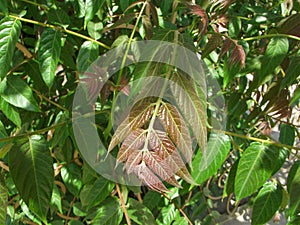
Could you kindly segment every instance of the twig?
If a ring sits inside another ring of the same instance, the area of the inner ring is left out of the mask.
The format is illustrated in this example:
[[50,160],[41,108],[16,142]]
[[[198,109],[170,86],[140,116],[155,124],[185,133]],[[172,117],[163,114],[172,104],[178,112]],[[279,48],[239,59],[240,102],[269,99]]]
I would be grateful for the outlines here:
[[65,225],[68,225],[68,221],[71,220],[77,220],[81,217],[70,217],[70,215],[73,205],[76,200],[76,197],[74,197],[70,204],[70,205],[69,209],[65,218]]
[[118,183],[116,183],[116,187],[117,191],[121,204],[122,209],[127,223],[127,225],[131,225],[131,223],[128,213],[126,209],[125,203]]
[[161,192],[161,194],[171,202],[180,212],[185,218],[190,225],[194,225],[193,224],[186,214],[185,213],[181,208],[181,207],[178,206],[170,197],[165,194],[166,193]]

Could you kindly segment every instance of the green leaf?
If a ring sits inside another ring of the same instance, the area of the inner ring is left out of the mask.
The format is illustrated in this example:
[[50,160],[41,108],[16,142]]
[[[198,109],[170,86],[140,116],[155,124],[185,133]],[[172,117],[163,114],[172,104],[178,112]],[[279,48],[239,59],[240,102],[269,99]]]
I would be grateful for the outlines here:
[[262,60],[262,65],[261,70],[259,76],[259,84],[263,83],[267,80],[267,76],[271,74],[275,69],[276,67],[280,65],[284,58],[285,58],[288,51],[289,46],[288,39],[286,38],[273,38],[269,43],[265,52],[265,54]]
[[285,73],[285,75],[283,79],[280,83],[280,88],[282,89],[289,86],[290,85],[297,82],[297,79],[300,75],[300,55],[299,57],[298,55],[291,58],[290,61],[289,65]]
[[87,207],[87,211],[88,210],[102,202],[111,192],[114,187],[114,183],[113,183],[106,179],[102,177],[99,177],[96,181],[91,184],[88,184],[84,185],[80,193],[80,198],[81,202],[84,207]]
[[300,161],[296,161],[290,170],[288,177],[287,184],[287,189],[290,196],[290,200],[289,205],[290,210],[289,213],[291,217],[296,217],[300,212],[300,200],[299,196],[300,190]]
[[[8,136],[6,131],[5,127],[1,121],[0,122],[0,139],[4,138]],[[0,142],[0,149],[7,143]]]
[[185,219],[187,218],[181,217],[178,219],[177,218],[175,222],[174,220],[174,223],[171,225],[188,225],[188,221]]
[[123,216],[122,211],[120,207],[120,204],[117,198],[109,197],[104,201],[103,201],[100,207],[98,208],[97,209],[97,213],[92,223],[94,225],[100,225],[98,224],[105,225],[116,225],[120,224],[121,221]]
[[128,201],[129,207],[127,210],[129,216],[131,220],[140,225],[145,225],[143,224],[151,225],[155,225],[157,224],[153,215],[151,211],[146,207],[142,204],[135,200],[131,198],[130,197]]
[[49,89],[52,87],[54,80],[55,74],[60,56],[61,48],[61,32],[53,29],[49,28],[45,29],[41,36],[38,52],[38,58],[40,71],[42,75],[42,77]]
[[6,218],[6,213],[7,209],[6,205],[8,201],[8,193],[5,182],[4,173],[3,174],[0,170],[0,224],[5,224]]
[[291,126],[287,124],[282,123],[280,126],[280,132],[279,141],[283,144],[284,144],[288,145],[293,146],[295,139],[295,131],[294,127]]
[[2,2],[1,0],[0,8],[0,12],[3,12],[6,16],[8,13],[8,8],[7,1],[3,0]]
[[81,46],[78,54],[77,63],[77,71],[78,69],[79,73],[83,73],[86,72],[90,65],[96,60],[99,55],[99,48],[97,44],[93,42],[89,41],[85,41]]
[[63,181],[67,188],[71,193],[77,197],[78,197],[82,186],[81,171],[80,167],[76,164],[75,163],[71,163],[66,166],[62,167],[61,172],[61,176]]
[[300,87],[299,85],[294,93],[294,95],[291,100],[289,105],[293,105],[295,103],[300,101]]
[[279,185],[273,184],[275,183],[267,182],[259,192],[254,202],[252,216],[252,224],[255,225],[264,224],[270,220],[271,220],[274,215],[279,208],[281,204],[282,198],[282,187]]
[[97,40],[101,38],[102,36],[103,23],[101,22],[95,23],[91,21],[89,23],[88,21],[87,27],[88,33],[93,39]]
[[44,90],[47,90],[47,87],[42,77],[41,73],[39,69],[39,62],[35,60],[31,60],[24,65],[24,66],[26,73],[27,74],[28,74],[31,79],[31,83],[32,82],[34,87],[38,90],[42,92],[42,93],[46,91]]
[[198,151],[192,163],[192,176],[197,183],[200,184],[206,180],[211,176],[217,172],[226,158],[230,150],[231,144],[230,146],[230,141],[229,137],[223,134],[220,134],[214,133],[210,135],[210,138],[208,143],[207,150],[203,151]]
[[170,205],[163,207],[161,211],[158,219],[156,220],[157,224],[162,225],[168,225],[172,224],[172,223],[175,219],[178,214],[179,216],[179,212],[172,203]]
[[21,78],[17,76],[9,76],[3,80],[0,84],[0,94],[1,98],[5,100],[7,102],[15,106],[29,111],[38,112],[40,111],[39,107],[33,95],[32,91],[28,85]]
[[260,143],[252,143],[245,151],[240,159],[235,180],[235,184],[234,184],[237,201],[255,192],[258,188],[262,186],[265,182],[271,175],[273,171],[276,164],[277,159],[278,155],[278,150],[270,146],[264,145]]
[[[14,53],[15,46],[19,37],[21,29],[21,23],[20,21],[16,19],[12,19],[8,17],[4,17],[0,22],[0,63],[1,67],[0,68],[0,81],[4,78],[11,67],[11,65]],[[2,2],[1,5],[3,4]]]
[[236,174],[238,166],[239,160],[236,160],[232,166],[231,166],[228,176],[226,180],[224,189],[223,193],[223,197],[227,196],[233,193],[234,191],[234,186]]
[[23,143],[19,145],[15,145],[9,153],[9,166],[11,175],[21,197],[25,202],[28,206],[30,210],[34,212],[41,220],[46,221],[46,217],[53,188],[54,178],[54,174],[51,155],[44,138],[38,135],[34,135],[29,138],[28,141]]
[[105,2],[105,0],[86,0],[85,5],[85,14],[84,23],[84,27],[86,27],[88,22],[92,20],[95,15],[99,10]]
[[57,208],[60,213],[63,213],[62,208],[62,197],[59,190],[55,184],[53,187],[53,191],[51,199],[51,205],[53,205]]
[[48,20],[51,21],[52,24],[59,25],[65,28],[66,28],[70,25],[70,21],[69,17],[65,11],[60,9],[51,9],[48,13]]

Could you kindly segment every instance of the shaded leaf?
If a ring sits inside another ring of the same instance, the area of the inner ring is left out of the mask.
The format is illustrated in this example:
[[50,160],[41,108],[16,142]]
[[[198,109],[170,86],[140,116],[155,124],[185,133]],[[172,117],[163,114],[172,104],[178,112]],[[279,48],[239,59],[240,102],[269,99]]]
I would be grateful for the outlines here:
[[70,25],[70,21],[69,17],[65,11],[60,9],[50,9],[50,11],[48,13],[48,20],[52,23],[56,25],[62,26],[62,27],[66,28]]
[[245,65],[246,55],[244,50],[242,46],[236,43],[232,52],[228,60],[229,65],[231,66],[238,65],[240,69],[241,68],[245,67]]
[[282,188],[279,184],[277,185],[273,183],[269,182],[262,187],[255,199],[253,207],[252,216],[252,222],[251,224],[255,225],[264,224],[271,220],[274,215],[279,208],[281,204],[282,198]]
[[87,210],[88,210],[102,202],[106,197],[108,197],[114,187],[114,184],[108,180],[102,177],[99,177],[98,179],[93,182],[94,183],[84,185],[80,193],[80,199],[83,206],[87,208]]
[[85,41],[80,47],[77,59],[77,70],[81,73],[82,73],[86,72],[90,65],[96,60],[99,55],[99,47],[96,43],[89,41]]
[[197,183],[200,184],[208,179],[208,178],[216,173],[226,158],[230,150],[231,144],[230,146],[230,141],[229,137],[221,133],[220,134],[214,133],[210,135],[210,137],[206,151],[198,151],[194,158],[192,165],[192,176]]
[[234,163],[231,167],[227,178],[225,182],[225,185],[223,193],[223,197],[228,196],[233,193],[235,188],[234,187],[236,174],[238,166],[239,160],[239,159],[234,162]]
[[113,197],[109,197],[103,201],[100,207],[97,208],[97,213],[92,222],[93,225],[100,225],[98,224],[105,225],[116,225],[120,224],[121,221],[123,216],[119,201],[117,198]]
[[38,55],[39,66],[42,77],[49,89],[52,87],[58,63],[60,57],[61,47],[61,31],[48,28],[43,31],[43,32],[41,36],[40,42],[39,44]]
[[4,175],[1,170],[0,173],[0,207],[0,224],[6,224],[6,213],[7,209],[6,205],[8,201],[8,191],[6,187]]
[[223,40],[221,35],[217,33],[215,34],[213,34],[209,39],[205,46],[204,50],[202,52],[202,58],[204,58],[208,56],[211,52],[215,50],[222,44]]
[[30,210],[36,214],[42,220],[46,222],[46,217],[53,188],[54,178],[54,174],[51,155],[46,143],[43,137],[38,135],[34,135],[29,138],[27,142],[19,145],[15,145],[9,153],[9,164],[10,172],[12,176],[14,182],[19,192],[21,197],[25,202],[28,206]]
[[129,216],[131,220],[140,225],[145,225],[143,224],[151,225],[155,225],[157,224],[151,211],[146,207],[142,204],[135,200],[136,199],[129,198],[128,200],[129,208],[127,209],[128,213]]
[[288,177],[287,185],[287,189],[290,196],[290,200],[289,205],[290,210],[289,213],[291,217],[295,217],[299,216],[300,210],[300,201],[299,197],[300,189],[300,161],[297,161],[292,167],[290,170]]
[[91,21],[89,23],[88,21],[87,28],[88,32],[91,37],[96,40],[100,39],[102,36],[103,23],[101,22],[95,23]]
[[300,14],[296,13],[298,14],[291,15],[288,17],[283,19],[278,25],[278,32],[281,33],[285,34],[294,35],[299,37],[300,35]]
[[295,56],[291,58],[290,61],[289,65],[286,71],[285,70],[285,75],[283,79],[280,83],[280,88],[283,89],[288,86],[296,82],[298,77],[300,76],[300,56]]
[[[10,18],[8,17],[4,17],[0,22],[0,66],[1,64],[0,71],[0,81],[5,77],[11,66],[12,61],[14,53],[15,46],[19,37],[21,29],[21,23],[19,20]],[[1,5],[3,4],[2,2]]]
[[0,95],[2,99],[11,104],[15,106],[29,111],[38,112],[40,111],[39,107],[33,95],[32,91],[28,85],[22,79],[17,76],[9,76],[3,80],[0,84]]
[[288,39],[286,38],[272,38],[268,45],[263,58],[262,61],[262,66],[259,75],[259,84],[261,84],[266,81],[267,76],[271,74],[275,69],[276,67],[280,65],[284,58],[285,58],[288,51],[289,46]]
[[299,102],[300,98],[300,86],[298,86],[294,93],[294,95],[291,100],[290,103],[291,106],[293,104]]
[[262,186],[265,182],[271,175],[274,169],[275,163],[277,159],[278,155],[278,151],[276,148],[258,143],[252,143],[245,151],[240,159],[235,180],[234,189],[235,187],[235,192],[237,200],[239,200],[255,192],[258,188]]
[[22,123],[19,112],[17,110],[14,106],[10,104],[3,99],[2,99],[0,95],[0,106],[1,110],[6,117],[10,120],[19,128],[21,128]]

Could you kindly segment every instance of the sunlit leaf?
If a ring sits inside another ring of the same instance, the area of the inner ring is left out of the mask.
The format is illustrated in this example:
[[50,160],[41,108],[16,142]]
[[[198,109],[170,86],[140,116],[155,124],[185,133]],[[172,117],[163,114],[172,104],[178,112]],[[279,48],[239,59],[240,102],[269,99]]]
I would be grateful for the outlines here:
[[259,74],[259,84],[261,84],[266,81],[268,75],[269,75],[274,71],[276,67],[280,65],[284,58],[285,58],[288,51],[289,46],[288,39],[286,38],[272,38],[267,47],[264,57],[263,57],[261,70]]
[[103,23],[101,22],[95,23],[91,21],[90,21],[87,26],[88,32],[90,36],[96,40],[100,39],[102,36]]
[[54,80],[57,67],[60,56],[61,48],[61,32],[53,29],[48,28],[43,31],[41,37],[38,52],[39,67],[44,81],[50,90],[51,86],[52,87]]
[[1,98],[12,105],[29,111],[38,112],[40,111],[39,107],[33,95],[32,91],[28,85],[21,78],[17,76],[9,76],[3,80],[0,84],[0,94]]
[[[5,77],[11,66],[12,61],[14,53],[15,46],[20,34],[21,28],[21,24],[20,20],[14,19],[8,17],[4,17],[0,22],[0,66],[1,64],[0,71],[0,80],[1,80]],[[5,3],[1,3],[2,6]]]
[[49,204],[51,197],[53,187],[54,179],[54,174],[52,162],[52,158],[49,149],[45,140],[42,136],[34,135],[29,138],[28,141],[20,145],[15,145],[9,153],[9,164],[10,172],[12,176],[14,182],[19,192],[21,197],[25,202],[28,206],[30,210],[36,214],[41,220],[46,221],[47,212],[49,208]]
[[61,172],[61,176],[67,188],[73,195],[78,196],[82,187],[81,172],[80,168],[78,165],[74,163],[71,163],[66,166],[62,167]]
[[85,3],[85,12],[84,23],[84,27],[86,27],[88,22],[92,20],[95,15],[99,10],[105,2],[105,0],[86,0]]
[[252,216],[252,224],[255,225],[264,224],[271,220],[274,215],[279,208],[281,204],[282,198],[282,188],[279,184],[277,185],[273,183],[269,182],[267,182],[259,192],[255,199],[253,207]]
[[277,159],[278,155],[278,150],[270,146],[264,145],[260,143],[252,143],[245,151],[240,159],[235,180],[234,189],[235,187],[235,192],[237,200],[239,200],[255,192],[258,188],[262,186],[265,182],[271,175],[274,169],[275,163]]
[[230,150],[230,141],[229,137],[223,134],[219,134],[215,133],[210,135],[210,137],[206,151],[200,151],[196,154],[192,164],[192,176],[197,183],[200,184],[206,180],[211,176],[216,173],[218,169],[219,169],[226,158]]
[[96,60],[99,55],[99,47],[96,43],[89,41],[87,41],[83,43],[80,48],[79,51],[77,59],[77,70],[81,73],[82,73],[86,72],[90,65]]

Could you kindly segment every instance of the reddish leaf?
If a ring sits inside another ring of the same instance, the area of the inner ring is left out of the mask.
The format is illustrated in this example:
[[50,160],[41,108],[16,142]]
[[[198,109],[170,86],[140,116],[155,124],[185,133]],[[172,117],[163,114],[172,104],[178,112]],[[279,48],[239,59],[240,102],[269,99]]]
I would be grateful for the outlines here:
[[202,53],[202,58],[204,58],[208,56],[211,52],[217,49],[217,47],[218,47],[222,44],[223,40],[221,35],[216,33],[217,34],[213,34],[209,39]]
[[227,40],[226,38],[223,44],[219,55],[219,59],[217,60],[220,60],[224,55],[225,54],[230,50],[233,45],[233,41],[231,39],[227,38]]
[[201,6],[195,4],[193,5],[189,4],[189,8],[191,9],[191,13],[200,17],[201,17],[201,22],[199,26],[199,30],[200,36],[201,36],[206,33],[208,25],[209,19],[208,21],[208,17],[204,9],[200,7]]
[[229,60],[228,62],[231,66],[239,64],[240,68],[243,68],[245,65],[246,55],[244,50],[242,46],[238,44],[235,44],[235,46],[229,58]]

